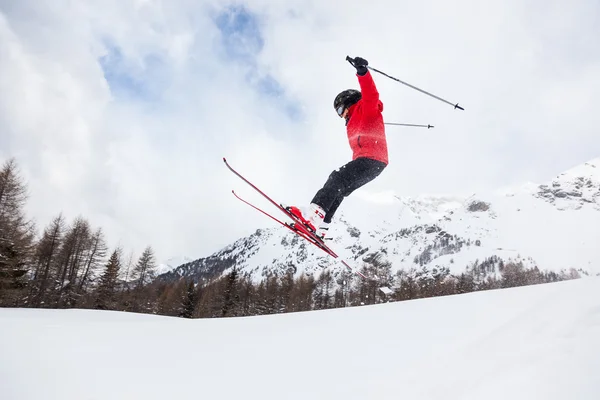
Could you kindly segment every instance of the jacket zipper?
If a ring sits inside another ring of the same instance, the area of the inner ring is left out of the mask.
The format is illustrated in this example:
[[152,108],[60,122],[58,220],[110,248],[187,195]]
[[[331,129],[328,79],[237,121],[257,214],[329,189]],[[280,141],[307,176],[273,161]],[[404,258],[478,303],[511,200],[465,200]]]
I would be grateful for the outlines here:
[[357,142],[359,148],[363,148],[362,147],[360,144],[360,140],[361,136],[359,134]]

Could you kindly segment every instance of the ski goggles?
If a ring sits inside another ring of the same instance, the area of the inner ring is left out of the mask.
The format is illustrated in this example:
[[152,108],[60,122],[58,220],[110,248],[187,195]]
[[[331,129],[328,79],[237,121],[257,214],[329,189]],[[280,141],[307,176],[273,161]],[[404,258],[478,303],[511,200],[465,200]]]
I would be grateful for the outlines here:
[[338,110],[336,110],[339,116],[341,117],[345,109],[345,106],[341,105],[341,106],[336,109]]

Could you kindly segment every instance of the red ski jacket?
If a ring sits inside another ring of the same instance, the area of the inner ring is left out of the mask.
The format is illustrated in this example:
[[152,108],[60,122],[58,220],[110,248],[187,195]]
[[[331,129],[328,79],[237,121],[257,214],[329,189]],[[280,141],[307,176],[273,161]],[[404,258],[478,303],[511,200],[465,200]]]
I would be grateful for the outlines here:
[[362,98],[348,109],[347,124],[346,124],[349,143],[353,153],[353,160],[360,157],[365,157],[377,160],[388,164],[388,154],[387,143],[384,124],[382,114],[383,108],[383,104],[380,100],[378,91],[369,70],[364,76],[357,75],[361,90]]

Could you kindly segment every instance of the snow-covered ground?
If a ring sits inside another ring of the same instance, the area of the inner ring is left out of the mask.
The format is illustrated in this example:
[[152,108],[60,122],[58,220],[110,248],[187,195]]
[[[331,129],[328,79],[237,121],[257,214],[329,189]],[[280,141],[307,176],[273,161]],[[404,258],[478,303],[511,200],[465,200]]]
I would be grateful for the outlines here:
[[558,283],[352,308],[244,318],[192,320],[114,312],[69,310],[0,309],[0,398],[10,400],[35,399],[85,400],[150,399],[417,399],[506,400],[559,399],[596,400],[600,398],[600,277]]

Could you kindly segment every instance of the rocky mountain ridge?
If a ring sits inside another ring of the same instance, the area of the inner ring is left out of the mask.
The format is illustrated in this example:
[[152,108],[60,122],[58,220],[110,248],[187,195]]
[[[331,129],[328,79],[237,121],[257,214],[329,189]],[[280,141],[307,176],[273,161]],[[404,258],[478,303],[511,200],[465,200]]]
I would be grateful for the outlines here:
[[[545,184],[526,184],[518,188],[474,195],[467,198],[426,196],[410,198],[389,194],[386,201],[372,204],[359,196],[348,197],[333,224],[331,245],[341,257],[357,267],[372,266],[390,268],[391,272],[415,270],[430,271],[445,268],[457,274],[474,265],[491,259],[504,263],[519,262],[526,266],[555,271],[575,269],[592,274],[600,273],[600,252],[595,251],[600,239],[600,157],[566,171]],[[327,268],[339,277],[348,272],[342,265],[306,241],[282,227],[270,225],[266,219],[265,227],[209,256],[186,263],[160,277],[167,281],[191,276],[197,280],[216,277],[236,266],[242,273],[258,281],[270,274],[303,273],[316,276]]]

